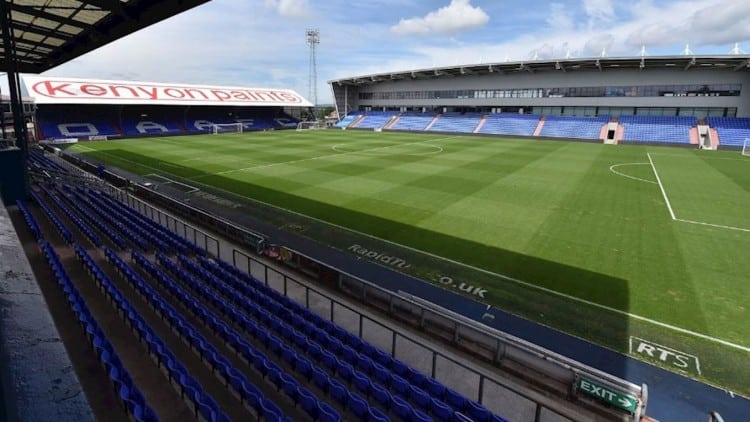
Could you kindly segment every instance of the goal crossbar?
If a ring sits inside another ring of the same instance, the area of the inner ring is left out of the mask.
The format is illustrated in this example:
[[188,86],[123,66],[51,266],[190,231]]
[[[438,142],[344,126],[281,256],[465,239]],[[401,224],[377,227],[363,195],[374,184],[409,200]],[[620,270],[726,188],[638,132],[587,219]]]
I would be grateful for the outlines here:
[[320,123],[319,121],[300,121],[297,125],[297,129],[298,131],[307,130],[312,130],[319,129],[321,128]]
[[244,129],[243,123],[223,123],[219,124],[213,124],[211,128],[213,134],[233,133],[243,133]]

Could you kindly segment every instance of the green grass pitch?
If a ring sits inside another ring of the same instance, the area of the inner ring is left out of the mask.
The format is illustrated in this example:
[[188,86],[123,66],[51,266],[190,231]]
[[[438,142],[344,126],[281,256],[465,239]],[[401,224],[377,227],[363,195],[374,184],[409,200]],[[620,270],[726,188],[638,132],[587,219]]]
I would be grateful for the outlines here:
[[[596,304],[587,324],[596,324],[598,312],[606,308],[642,318],[618,320],[616,339],[600,341],[616,349],[624,349],[628,330],[644,335],[637,327],[652,321],[692,332],[675,332],[673,342],[695,354],[711,354],[716,340],[731,344],[728,348],[746,358],[750,339],[750,159],[735,151],[704,152],[692,149],[649,146],[610,146],[601,144],[386,132],[338,131],[287,131],[85,143],[72,147],[76,151],[139,174],[171,175],[185,182],[216,187],[470,266],[474,269],[505,276],[572,297],[571,309]],[[515,299],[512,310],[525,315],[523,298],[512,299],[513,289],[501,290],[489,277],[480,284],[487,292],[483,301],[500,306]],[[607,337],[606,317],[600,327],[568,330],[584,337]],[[700,334],[708,348],[690,343],[691,333]],[[726,381],[741,391],[750,387]],[[732,372],[732,365],[716,371]],[[556,326],[556,321],[541,321]]]

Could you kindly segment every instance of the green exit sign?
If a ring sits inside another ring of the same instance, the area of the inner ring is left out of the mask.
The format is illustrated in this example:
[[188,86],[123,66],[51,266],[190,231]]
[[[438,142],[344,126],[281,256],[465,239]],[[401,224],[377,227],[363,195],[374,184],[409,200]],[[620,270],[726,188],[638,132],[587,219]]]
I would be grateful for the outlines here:
[[578,390],[582,391],[588,395],[627,411],[633,413],[637,410],[638,399],[636,398],[622,393],[605,386],[584,378],[580,378],[577,383]]

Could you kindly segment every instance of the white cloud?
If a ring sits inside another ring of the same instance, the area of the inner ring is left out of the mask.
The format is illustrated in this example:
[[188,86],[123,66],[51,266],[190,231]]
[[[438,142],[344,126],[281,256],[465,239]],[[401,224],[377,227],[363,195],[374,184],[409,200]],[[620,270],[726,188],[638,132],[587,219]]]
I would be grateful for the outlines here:
[[469,0],[451,0],[450,4],[429,13],[423,17],[418,17],[406,19],[401,19],[398,24],[391,27],[392,32],[399,35],[417,34],[422,35],[433,33],[454,34],[462,31],[479,28],[487,24],[489,17],[480,7],[471,5]]
[[589,19],[589,24],[594,24],[598,22],[609,22],[613,20],[615,16],[614,8],[611,0],[583,0],[584,6],[584,10]]
[[550,12],[546,19],[547,24],[554,29],[569,29],[575,26],[572,15],[563,3],[551,3],[549,6]]
[[629,31],[623,39],[624,45],[633,47],[642,45],[651,46],[661,46],[679,43],[683,44],[688,43],[695,45],[715,45],[732,43],[750,39],[750,2],[736,2],[732,0],[722,0],[718,1],[682,1],[661,9],[651,7],[652,14],[645,16],[629,25]]
[[274,9],[279,15],[287,17],[303,17],[309,15],[309,5],[307,0],[265,0],[265,6]]

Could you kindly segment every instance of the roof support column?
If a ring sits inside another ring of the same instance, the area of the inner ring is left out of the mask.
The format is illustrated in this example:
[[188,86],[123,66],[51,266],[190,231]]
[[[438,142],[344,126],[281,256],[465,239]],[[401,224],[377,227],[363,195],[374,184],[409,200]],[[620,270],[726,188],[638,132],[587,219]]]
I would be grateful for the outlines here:
[[[20,150],[19,158],[20,162],[20,174],[2,174],[1,181],[3,192],[13,191],[22,192],[24,197],[28,190],[28,176],[26,170],[26,162],[28,153],[27,136],[27,131],[20,89],[20,83],[14,38],[11,34],[11,7],[7,0],[0,0],[0,26],[2,30],[5,64],[10,92],[10,106],[13,117],[16,147]],[[10,184],[19,185],[13,187],[7,186]],[[3,198],[8,201],[15,198]]]

